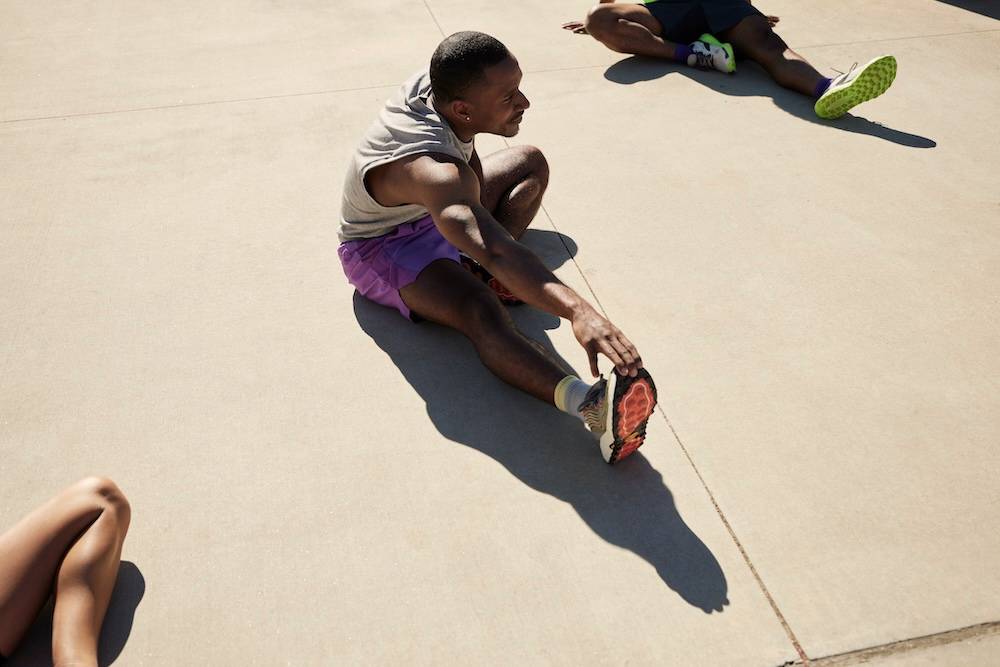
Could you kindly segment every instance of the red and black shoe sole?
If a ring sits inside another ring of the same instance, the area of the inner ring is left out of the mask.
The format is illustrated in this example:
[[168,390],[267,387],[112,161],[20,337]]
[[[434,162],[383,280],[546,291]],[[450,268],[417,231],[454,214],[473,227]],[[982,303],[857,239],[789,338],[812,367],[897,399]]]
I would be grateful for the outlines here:
[[657,391],[651,376],[645,369],[639,369],[636,377],[622,376],[615,372],[616,380],[610,409],[612,410],[611,429],[613,439],[610,445],[611,454],[607,462],[612,465],[628,457],[640,448],[645,440],[647,424],[654,411],[657,401]]
[[467,256],[460,255],[460,264],[490,288],[504,305],[511,306],[523,305],[525,302],[519,299],[512,293],[484,267]]

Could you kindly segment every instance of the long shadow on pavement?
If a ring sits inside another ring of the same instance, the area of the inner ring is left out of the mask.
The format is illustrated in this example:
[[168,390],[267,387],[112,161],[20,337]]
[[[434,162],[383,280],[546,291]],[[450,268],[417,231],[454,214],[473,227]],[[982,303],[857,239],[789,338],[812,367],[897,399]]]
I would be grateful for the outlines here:
[[[722,610],[728,603],[726,578],[715,556],[679,515],[671,493],[657,470],[639,452],[615,467],[605,465],[595,443],[580,422],[503,384],[483,367],[469,342],[457,332],[432,324],[410,325],[393,310],[376,305],[355,293],[354,310],[360,326],[389,357],[425,402],[429,418],[444,437],[489,455],[528,487],[568,502],[591,529],[609,543],[631,551],[651,564],[665,583],[690,604],[708,613]],[[567,259],[566,250],[576,252],[571,240],[557,233],[531,230],[523,238],[553,268]],[[546,331],[560,326],[557,318],[524,306],[511,310],[520,330],[556,354]],[[670,442],[649,442],[646,447],[673,446]],[[613,570],[600,576],[615,577]]]
[[940,2],[957,7],[964,10],[980,14],[995,19],[1000,20],[1000,4],[995,0],[937,0]]
[[[130,636],[136,610],[145,593],[145,579],[137,566],[129,561],[122,561],[103,625],[98,647],[99,665],[106,667],[114,663],[120,655]],[[52,638],[52,603],[51,599],[7,663],[7,667],[39,667],[53,664],[51,648]]]
[[733,75],[725,75],[715,72],[707,72],[657,59],[632,56],[614,63],[604,73],[606,80],[625,85],[657,79],[672,73],[681,74],[715,91],[727,95],[742,96],[770,97],[777,107],[798,118],[829,128],[872,136],[905,146],[916,148],[933,148],[938,144],[932,139],[887,127],[883,125],[849,113],[837,120],[824,120],[816,116],[813,109],[814,101],[806,96],[781,88],[756,63],[745,61],[740,63],[738,72]]

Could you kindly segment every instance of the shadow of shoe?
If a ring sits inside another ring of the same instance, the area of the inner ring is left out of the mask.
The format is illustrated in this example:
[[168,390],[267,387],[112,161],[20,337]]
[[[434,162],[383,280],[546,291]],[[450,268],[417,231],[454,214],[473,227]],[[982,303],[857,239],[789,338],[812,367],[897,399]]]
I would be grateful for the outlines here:
[[728,76],[713,72],[700,70],[667,61],[636,56],[631,56],[615,63],[606,70],[604,76],[609,81],[624,85],[654,80],[672,73],[680,74],[704,86],[722,94],[740,97],[755,96],[770,97],[778,108],[798,118],[824,127],[871,136],[912,148],[934,148],[937,144],[934,140],[918,135],[894,129],[849,113],[837,120],[825,120],[817,117],[813,109],[814,101],[808,97],[780,87],[754,62],[741,62],[739,71],[734,75]]
[[[653,566],[663,581],[684,600],[705,612],[722,611],[728,603],[726,578],[715,556],[684,522],[661,475],[640,452],[613,468],[605,464],[593,439],[579,421],[500,382],[482,366],[470,343],[457,332],[428,323],[411,325],[390,309],[379,306],[354,293],[354,311],[360,326],[399,369],[402,375],[424,401],[429,419],[445,439],[474,449],[493,459],[529,488],[567,502],[593,532],[607,542],[631,551]],[[526,306],[510,310],[518,328],[571,370],[554,349],[546,331],[559,327],[559,319]],[[536,230],[525,235],[524,242],[535,249],[552,268],[567,260],[576,249],[565,235]],[[671,446],[665,442],[651,446]]]
[[[106,667],[113,664],[119,657],[129,638],[137,608],[145,593],[145,579],[136,565],[129,561],[122,561],[102,628],[98,647],[99,665]],[[36,667],[51,666],[53,662],[51,647],[52,639],[53,604],[51,599],[40,613],[38,618],[7,663],[7,667]]]

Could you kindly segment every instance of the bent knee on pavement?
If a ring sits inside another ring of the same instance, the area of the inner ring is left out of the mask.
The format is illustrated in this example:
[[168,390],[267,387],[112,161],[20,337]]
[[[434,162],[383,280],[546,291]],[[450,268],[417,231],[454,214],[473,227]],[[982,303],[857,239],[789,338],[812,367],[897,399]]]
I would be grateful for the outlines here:
[[618,20],[618,16],[615,6],[610,4],[599,4],[592,7],[588,12],[584,20],[584,26],[590,35],[601,41],[615,29]]
[[131,514],[131,506],[124,494],[114,481],[105,477],[92,476],[82,479],[72,487],[73,492],[79,496],[88,504],[101,511],[102,515],[111,518],[124,532],[129,525]]

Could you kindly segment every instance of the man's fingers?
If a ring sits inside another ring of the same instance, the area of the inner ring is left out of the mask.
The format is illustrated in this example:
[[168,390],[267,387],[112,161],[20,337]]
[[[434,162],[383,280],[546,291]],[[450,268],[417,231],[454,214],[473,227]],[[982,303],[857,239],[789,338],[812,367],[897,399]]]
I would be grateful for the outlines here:
[[583,23],[579,21],[571,21],[573,22],[568,22],[562,25],[562,28],[571,31],[575,34],[587,34],[587,31]]
[[628,352],[633,364],[636,369],[642,368],[642,363],[641,356],[634,345],[623,333],[619,331],[618,336],[619,342]]
[[620,372],[628,372],[627,366],[620,355],[610,343],[607,339],[600,342],[600,350],[613,364]]
[[590,365],[590,369],[593,377],[597,377],[599,374],[597,352],[592,348],[587,348],[587,352],[589,360]]
[[618,338],[612,338],[610,342],[612,346],[619,355],[623,362],[623,366],[622,370],[630,376],[635,377],[637,368],[635,361],[635,356],[631,350],[622,341],[623,337]]

